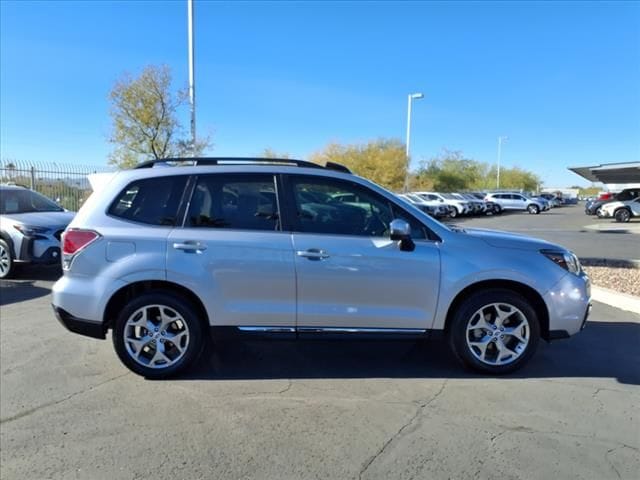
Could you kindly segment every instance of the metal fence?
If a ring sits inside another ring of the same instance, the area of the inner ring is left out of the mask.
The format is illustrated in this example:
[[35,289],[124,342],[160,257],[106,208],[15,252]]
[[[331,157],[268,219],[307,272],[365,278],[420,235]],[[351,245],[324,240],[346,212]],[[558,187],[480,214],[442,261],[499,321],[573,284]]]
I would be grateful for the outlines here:
[[0,163],[0,183],[20,185],[30,188],[50,198],[68,210],[77,211],[91,193],[91,189],[87,176],[92,173],[109,172],[116,169],[104,166],[95,166],[23,161],[2,159]]

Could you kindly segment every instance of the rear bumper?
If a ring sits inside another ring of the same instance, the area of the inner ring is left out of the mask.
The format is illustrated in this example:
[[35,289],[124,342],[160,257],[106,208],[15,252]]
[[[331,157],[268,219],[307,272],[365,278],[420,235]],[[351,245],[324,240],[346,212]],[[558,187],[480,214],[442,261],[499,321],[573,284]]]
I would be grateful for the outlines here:
[[102,339],[106,339],[106,330],[103,324],[75,317],[63,309],[54,305],[52,305],[55,315],[58,320],[65,328],[74,333],[94,338]]

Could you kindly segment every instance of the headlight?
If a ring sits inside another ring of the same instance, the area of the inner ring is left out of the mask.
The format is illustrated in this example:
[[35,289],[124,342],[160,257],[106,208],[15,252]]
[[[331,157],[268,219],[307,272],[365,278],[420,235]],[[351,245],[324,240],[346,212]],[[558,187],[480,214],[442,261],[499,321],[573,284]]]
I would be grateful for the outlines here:
[[34,236],[38,234],[43,234],[49,231],[49,229],[44,227],[35,226],[21,225],[14,225],[14,228],[26,236]]
[[566,252],[551,250],[541,250],[541,253],[559,266],[572,273],[576,274],[580,273],[581,269],[580,263],[576,255],[570,252]]

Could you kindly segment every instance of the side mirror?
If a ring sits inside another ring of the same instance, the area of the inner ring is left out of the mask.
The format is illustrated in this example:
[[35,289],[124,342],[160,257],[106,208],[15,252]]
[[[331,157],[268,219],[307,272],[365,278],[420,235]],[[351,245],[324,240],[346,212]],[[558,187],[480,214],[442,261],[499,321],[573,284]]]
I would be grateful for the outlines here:
[[390,237],[392,241],[398,241],[398,245],[401,251],[413,251],[415,248],[415,244],[411,238],[411,229],[410,225],[406,221],[399,219],[394,219],[390,224]]

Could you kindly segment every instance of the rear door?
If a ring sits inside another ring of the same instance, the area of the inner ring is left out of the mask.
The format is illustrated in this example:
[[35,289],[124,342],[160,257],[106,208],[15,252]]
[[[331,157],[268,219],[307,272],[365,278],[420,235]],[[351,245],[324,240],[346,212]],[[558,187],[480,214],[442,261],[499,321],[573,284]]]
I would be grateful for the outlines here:
[[[410,214],[367,187],[345,180],[318,176],[290,175],[286,179],[290,220],[292,224],[297,280],[297,324],[300,331],[337,328],[356,329],[425,329],[431,326],[438,296],[440,269],[440,256],[438,243],[427,239],[425,228]],[[402,218],[410,222],[416,247],[412,252],[402,251],[389,238],[389,224],[393,218]],[[337,202],[335,198],[348,196],[353,202]]]
[[290,233],[282,232],[275,176],[265,173],[242,173],[236,174],[217,173],[195,177],[191,188],[193,192],[186,213],[183,228],[175,228],[169,236],[167,247],[167,279],[185,286],[199,295],[208,311],[212,325],[220,326],[295,327],[295,275]]

